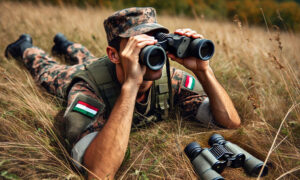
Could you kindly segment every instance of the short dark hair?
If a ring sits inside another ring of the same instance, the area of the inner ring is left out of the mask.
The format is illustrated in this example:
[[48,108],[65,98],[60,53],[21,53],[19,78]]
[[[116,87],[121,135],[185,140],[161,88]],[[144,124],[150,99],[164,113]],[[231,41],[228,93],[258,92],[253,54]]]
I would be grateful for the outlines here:
[[119,52],[120,48],[120,46],[121,38],[119,37],[117,37],[115,38],[109,42],[108,41],[109,46],[113,47],[114,48]]

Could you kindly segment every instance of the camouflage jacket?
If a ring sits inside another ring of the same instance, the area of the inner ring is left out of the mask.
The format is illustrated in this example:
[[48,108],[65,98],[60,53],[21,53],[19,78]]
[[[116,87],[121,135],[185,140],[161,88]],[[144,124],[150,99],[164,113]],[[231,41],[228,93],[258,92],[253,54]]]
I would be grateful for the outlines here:
[[[65,89],[65,93],[72,101],[65,114],[65,118],[67,119],[67,136],[76,137],[81,131],[88,133],[101,129],[107,119],[120,92],[121,86],[118,82],[116,76],[114,66],[106,56],[85,67],[85,71],[81,71],[75,76],[67,89]],[[140,103],[136,103],[133,121],[133,126],[138,127],[160,120],[168,115],[169,99],[168,79],[165,73],[163,73],[162,78],[154,82],[151,88],[146,94],[144,101]],[[201,103],[206,97],[199,82],[191,75],[181,70],[171,68],[171,84],[174,103],[181,111],[183,116],[195,116],[197,110]],[[83,86],[90,91],[87,95],[86,91],[80,95],[77,93],[76,97],[70,97],[79,86]],[[77,107],[83,107],[83,108],[90,107],[94,114],[90,114],[88,115]],[[83,106],[84,102],[86,107]]]

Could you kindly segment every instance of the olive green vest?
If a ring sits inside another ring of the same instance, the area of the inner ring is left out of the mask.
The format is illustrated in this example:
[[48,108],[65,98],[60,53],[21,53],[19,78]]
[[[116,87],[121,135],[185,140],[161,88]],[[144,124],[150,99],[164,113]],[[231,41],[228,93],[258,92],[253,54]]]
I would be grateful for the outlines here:
[[[97,96],[101,97],[104,101],[106,108],[106,112],[103,118],[108,118],[116,101],[120,94],[121,86],[117,79],[115,68],[115,66],[107,57],[103,57],[89,65],[85,66],[85,70],[80,71],[76,73],[67,89],[65,91],[66,98],[69,91],[72,86],[77,82],[82,80],[88,83],[92,88],[95,92]],[[135,111],[133,119],[133,124],[138,127],[146,124],[149,122],[157,121],[163,118],[168,115],[169,106],[169,98],[173,99],[172,94],[170,78],[168,78],[166,71],[164,67],[162,77],[158,80],[154,81],[153,85],[151,89],[151,100],[150,104],[151,108],[150,112],[145,115]]]

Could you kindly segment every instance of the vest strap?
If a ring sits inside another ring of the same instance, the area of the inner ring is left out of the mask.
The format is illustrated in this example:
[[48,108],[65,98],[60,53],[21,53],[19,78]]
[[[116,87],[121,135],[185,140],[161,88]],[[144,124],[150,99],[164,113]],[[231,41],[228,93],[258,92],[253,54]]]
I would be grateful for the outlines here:
[[162,75],[161,78],[155,81],[156,97],[156,108],[161,110],[162,118],[164,118],[164,119],[168,117],[170,105],[169,107],[169,92],[170,94],[169,87],[169,82],[167,73],[167,68],[165,65],[162,71]]

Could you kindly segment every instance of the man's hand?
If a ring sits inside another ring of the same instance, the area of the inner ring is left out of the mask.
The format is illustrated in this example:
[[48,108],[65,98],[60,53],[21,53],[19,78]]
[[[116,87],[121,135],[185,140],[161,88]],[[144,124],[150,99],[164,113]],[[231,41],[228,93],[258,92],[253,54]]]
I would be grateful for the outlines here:
[[[215,77],[213,71],[209,65],[209,61],[204,61],[194,57],[189,57],[181,59],[172,54],[167,54],[171,59],[181,64],[188,69],[192,71],[196,75],[202,86],[209,98],[210,103],[210,107],[213,113],[215,119],[218,124],[224,127],[229,128],[236,128],[240,126],[240,119],[236,110],[230,98],[225,90],[220,84]],[[183,35],[189,37],[195,38],[199,38],[203,39],[203,36],[194,31],[190,29],[179,29],[175,31],[175,34]]]
[[[188,69],[194,72],[194,73],[200,71],[206,71],[208,68],[209,70],[209,61],[204,61],[200,59],[193,57],[189,57],[181,59],[172,54],[168,53],[168,57],[182,65]],[[181,35],[189,37],[196,39],[197,38],[203,39],[203,37],[202,35],[197,33],[197,32],[190,29],[178,29],[173,33],[176,34]]]
[[135,83],[139,85],[143,82],[143,77],[146,71],[146,67],[145,66],[140,64],[139,61],[139,56],[141,49],[148,45],[153,45],[157,43],[157,40],[154,39],[154,37],[146,35],[147,34],[140,34],[142,35],[137,35],[129,38],[127,43],[125,47],[121,52],[122,64],[124,72],[124,76],[125,82],[131,82]]

